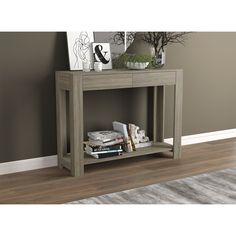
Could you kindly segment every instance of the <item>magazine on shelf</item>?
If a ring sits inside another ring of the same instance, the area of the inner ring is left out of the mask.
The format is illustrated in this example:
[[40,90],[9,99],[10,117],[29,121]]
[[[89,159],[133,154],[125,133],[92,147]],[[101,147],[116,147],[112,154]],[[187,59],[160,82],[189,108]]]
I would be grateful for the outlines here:
[[100,146],[104,147],[114,145],[119,144],[124,142],[123,138],[117,138],[119,139],[115,139],[107,142],[103,142],[99,140],[96,140],[90,139],[89,138],[88,145],[93,147],[96,146]]
[[102,131],[88,132],[88,137],[93,140],[100,141],[104,142],[102,143],[108,142],[112,140],[119,139],[119,138],[123,138],[123,134],[119,132],[112,130],[105,130],[107,131]]

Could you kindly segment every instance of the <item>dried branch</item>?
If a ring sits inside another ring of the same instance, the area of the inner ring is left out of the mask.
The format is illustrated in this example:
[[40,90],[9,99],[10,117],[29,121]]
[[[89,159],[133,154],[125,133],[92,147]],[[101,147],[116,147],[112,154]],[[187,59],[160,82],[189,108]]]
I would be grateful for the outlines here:
[[[116,32],[112,38],[114,44],[115,43],[117,45],[121,45],[125,44],[125,33],[124,31],[122,32]],[[128,32],[127,31],[126,36],[127,43],[131,43],[134,39],[135,35],[135,32]]]
[[177,43],[183,44],[185,39],[185,35],[189,32],[146,32],[144,33],[143,34],[143,40],[150,44],[154,46],[155,50],[156,55],[157,54],[162,50],[164,49],[164,47],[170,44]]
[[[161,50],[164,50],[164,47],[170,44],[177,43],[179,43],[183,45],[185,40],[185,35],[189,33],[190,32],[127,32],[126,37],[127,42],[129,43],[133,41],[136,35],[136,33],[142,34],[142,39],[153,46],[155,50],[156,55],[160,53]],[[118,45],[121,45],[125,43],[125,32],[116,32],[113,37],[113,42]]]

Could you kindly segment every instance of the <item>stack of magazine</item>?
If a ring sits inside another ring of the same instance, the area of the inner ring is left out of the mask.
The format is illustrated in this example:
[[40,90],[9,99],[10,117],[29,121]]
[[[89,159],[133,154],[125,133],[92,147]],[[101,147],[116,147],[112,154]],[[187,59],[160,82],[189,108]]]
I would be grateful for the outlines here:
[[85,152],[95,158],[103,158],[108,157],[121,155],[123,151],[123,147],[122,145],[124,141],[124,139],[123,134],[117,131],[111,130],[112,131],[108,130],[109,131],[102,131],[88,132],[88,136],[89,138],[88,142],[85,143]]

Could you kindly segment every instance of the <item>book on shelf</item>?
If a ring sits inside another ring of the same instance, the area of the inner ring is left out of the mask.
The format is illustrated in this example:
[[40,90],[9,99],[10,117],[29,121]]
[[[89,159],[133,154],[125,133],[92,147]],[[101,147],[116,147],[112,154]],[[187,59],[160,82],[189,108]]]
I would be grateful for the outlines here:
[[117,121],[113,121],[112,123],[113,125],[113,129],[118,132],[122,133],[125,140],[127,140],[129,136],[128,133],[127,125],[123,123]]
[[93,157],[97,159],[103,158],[107,158],[115,156],[119,156],[122,155],[122,152],[112,152],[114,153],[110,153],[96,154],[92,154],[91,157]]
[[110,146],[90,146],[87,142],[85,145],[85,149],[89,151],[90,152],[98,152],[111,151],[118,150],[122,150],[122,146],[121,144],[117,144]]
[[148,137],[145,135],[145,131],[140,129],[139,127],[133,124],[126,125],[126,124],[116,121],[112,123],[114,130],[96,131],[92,132],[88,132],[89,140],[85,144],[85,152],[90,155],[96,158],[103,158],[112,156],[121,155],[123,151],[130,152],[134,151],[139,148],[143,148],[151,146],[153,142],[150,142]]
[[100,131],[88,132],[88,137],[93,140],[98,141],[100,141],[104,143],[107,142],[118,139],[123,138],[123,134],[117,131],[111,130],[108,130],[104,131]]
[[98,140],[89,139],[87,143],[88,145],[93,147],[98,146],[105,147],[114,145],[123,143],[124,141],[124,139],[122,138],[119,138],[105,142]]
[[[90,145],[90,139],[89,141],[84,143],[85,144],[85,148],[84,149],[87,154],[93,157],[98,158],[102,158],[114,156],[121,155],[123,151],[123,148],[121,144],[116,144],[108,146],[99,146],[101,145],[94,146]],[[123,142],[123,139],[122,140]]]
[[130,152],[134,151],[133,144],[132,146],[132,141],[129,135],[128,128],[126,124],[116,121],[114,121],[112,123],[113,125],[113,129],[118,132],[122,133],[124,138],[124,148],[126,152]]
[[122,148],[117,150],[113,150],[103,151],[97,151],[95,152],[91,151],[87,148],[85,148],[86,153],[91,155],[96,154],[112,153],[119,152],[123,152],[123,149]]

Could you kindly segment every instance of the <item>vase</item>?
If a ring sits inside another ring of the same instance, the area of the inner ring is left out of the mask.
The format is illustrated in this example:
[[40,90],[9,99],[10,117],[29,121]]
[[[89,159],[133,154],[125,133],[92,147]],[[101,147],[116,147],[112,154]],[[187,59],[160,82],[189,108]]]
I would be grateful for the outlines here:
[[154,65],[152,66],[159,68],[163,67],[165,65],[166,57],[166,50],[164,49],[162,49],[155,55],[154,60]]
[[135,34],[134,40],[128,48],[127,47],[126,53],[131,54],[143,55],[147,55],[153,57],[155,57],[155,49],[152,45],[148,43],[143,40],[143,34],[145,33],[140,33],[140,32]]
[[149,64],[149,62],[126,62],[126,65],[128,69],[140,70],[144,70]]

